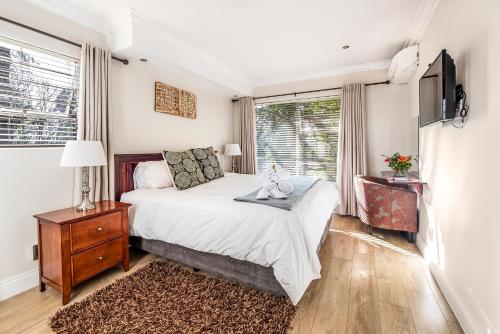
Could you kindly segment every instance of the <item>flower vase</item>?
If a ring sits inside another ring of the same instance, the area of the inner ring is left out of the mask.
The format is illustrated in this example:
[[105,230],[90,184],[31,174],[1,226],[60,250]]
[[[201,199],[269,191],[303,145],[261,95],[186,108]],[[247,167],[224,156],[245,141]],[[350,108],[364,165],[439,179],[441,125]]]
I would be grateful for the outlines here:
[[406,176],[406,172],[401,170],[393,170],[393,177],[404,177]]

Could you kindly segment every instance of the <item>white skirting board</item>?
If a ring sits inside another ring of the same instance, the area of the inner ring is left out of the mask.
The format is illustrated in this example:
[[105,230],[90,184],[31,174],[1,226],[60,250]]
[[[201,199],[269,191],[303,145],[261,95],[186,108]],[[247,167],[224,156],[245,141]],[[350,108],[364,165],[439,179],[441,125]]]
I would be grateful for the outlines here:
[[[446,277],[443,272],[439,270],[435,264],[431,264],[429,267],[432,274],[459,322],[465,333],[487,333],[486,329],[481,327],[471,313],[468,305],[463,301],[461,296]],[[425,256],[426,252],[427,244],[419,234],[417,233],[416,244],[421,253]],[[482,323],[489,321],[486,319],[482,319]]]
[[37,268],[32,270],[24,273],[22,273],[4,280],[0,282],[0,301],[8,298],[32,288],[38,285],[39,281],[38,272]]

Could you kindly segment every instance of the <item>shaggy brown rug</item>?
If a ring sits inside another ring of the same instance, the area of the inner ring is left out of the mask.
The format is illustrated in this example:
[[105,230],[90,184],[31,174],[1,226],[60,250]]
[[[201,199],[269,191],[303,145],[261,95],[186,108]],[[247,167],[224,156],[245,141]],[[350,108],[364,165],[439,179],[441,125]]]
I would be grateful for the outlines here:
[[84,299],[58,311],[50,320],[51,328],[57,333],[270,333],[287,333],[296,310],[287,297],[280,297],[257,290],[189,271],[177,265],[154,261],[143,268],[97,291]]

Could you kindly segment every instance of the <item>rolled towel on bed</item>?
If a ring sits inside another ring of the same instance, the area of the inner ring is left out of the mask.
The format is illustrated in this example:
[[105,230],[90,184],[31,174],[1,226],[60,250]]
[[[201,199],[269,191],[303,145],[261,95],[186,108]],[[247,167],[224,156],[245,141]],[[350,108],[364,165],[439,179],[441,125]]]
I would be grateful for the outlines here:
[[287,198],[287,195],[282,192],[278,189],[278,187],[277,183],[270,182],[265,184],[264,184],[263,188],[259,190],[259,191],[256,196],[256,199],[261,200],[265,200],[269,198],[269,196],[275,198],[279,199],[283,199]]
[[273,189],[277,189],[277,183],[267,182],[265,184],[264,182],[263,188],[257,193],[256,198],[256,199],[261,200],[267,200],[271,194],[270,193]]
[[287,197],[287,195],[283,193],[277,188],[273,188],[273,189],[269,191],[270,196],[277,199],[286,199]]
[[287,170],[280,167],[279,165],[275,164],[271,164],[266,167],[262,173],[263,178],[268,181],[277,183],[277,182],[281,180],[285,180],[289,179],[290,175],[290,174]]
[[293,191],[293,186],[290,181],[286,180],[280,180],[277,184],[278,190],[282,192],[283,194],[287,195],[292,193]]
[[268,191],[269,192],[274,189],[278,189],[276,188],[278,187],[276,183],[272,182],[266,182],[265,184],[264,182],[263,189],[264,189]]
[[261,200],[265,200],[269,199],[269,195],[270,195],[269,191],[263,188],[257,193],[256,198],[256,199]]

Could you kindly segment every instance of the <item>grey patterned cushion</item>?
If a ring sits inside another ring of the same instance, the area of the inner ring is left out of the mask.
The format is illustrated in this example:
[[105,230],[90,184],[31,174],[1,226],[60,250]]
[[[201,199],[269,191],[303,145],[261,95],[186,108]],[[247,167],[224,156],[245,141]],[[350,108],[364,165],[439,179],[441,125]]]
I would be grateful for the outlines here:
[[163,155],[171,174],[174,185],[179,190],[184,190],[206,182],[205,178],[202,171],[191,150],[181,152],[164,151]]
[[212,146],[207,148],[196,148],[191,150],[204,174],[206,181],[207,182],[224,176],[223,168],[220,163],[216,153]]

